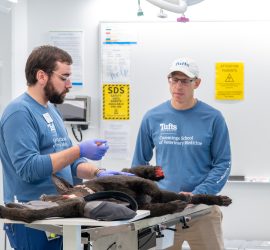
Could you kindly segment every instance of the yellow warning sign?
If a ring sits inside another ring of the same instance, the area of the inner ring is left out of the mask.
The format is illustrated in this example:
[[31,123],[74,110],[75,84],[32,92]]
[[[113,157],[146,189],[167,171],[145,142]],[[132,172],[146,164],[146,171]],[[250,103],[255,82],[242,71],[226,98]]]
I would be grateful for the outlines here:
[[216,79],[215,98],[218,100],[240,100],[244,99],[244,64],[241,62],[224,62],[222,63],[216,63]]
[[128,84],[103,84],[103,119],[106,120],[128,120],[129,118],[129,111],[130,93],[129,95],[130,85]]

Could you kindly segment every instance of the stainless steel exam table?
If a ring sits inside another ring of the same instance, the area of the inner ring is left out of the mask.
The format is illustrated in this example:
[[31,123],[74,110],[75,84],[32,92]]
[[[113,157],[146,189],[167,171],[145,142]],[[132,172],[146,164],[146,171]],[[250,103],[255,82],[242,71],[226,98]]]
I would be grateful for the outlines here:
[[130,220],[120,221],[99,221],[86,218],[50,218],[42,220],[38,220],[31,223],[27,223],[5,219],[1,219],[1,223],[21,223],[25,224],[29,227],[58,234],[63,236],[63,250],[78,250],[82,248],[82,233],[87,233],[89,236],[88,241],[90,241],[93,250],[110,249],[127,249],[131,250],[146,249],[146,244],[144,244],[144,248],[139,247],[139,232],[146,229],[152,230],[152,235],[156,235],[155,228],[169,227],[174,225],[180,221],[185,225],[188,220],[198,216],[201,216],[210,213],[211,207],[204,205],[198,205],[194,206],[188,207],[183,211],[178,213],[164,215],[159,217],[145,218],[151,213],[147,210],[138,210],[136,217]]

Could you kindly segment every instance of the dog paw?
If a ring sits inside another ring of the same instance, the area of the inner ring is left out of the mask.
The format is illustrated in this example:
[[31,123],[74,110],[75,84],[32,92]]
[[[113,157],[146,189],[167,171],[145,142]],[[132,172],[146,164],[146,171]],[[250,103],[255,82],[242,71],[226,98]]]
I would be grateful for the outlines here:
[[224,206],[228,206],[232,203],[232,199],[227,196],[224,196],[220,195],[218,196],[219,202],[219,204],[217,205]]
[[40,197],[41,202],[42,201],[46,201],[47,199],[47,195],[46,194],[42,194]]
[[170,203],[171,203],[175,205],[176,205],[176,211],[174,212],[180,212],[184,210],[186,208],[187,204],[186,202],[178,200],[173,201],[169,202]]

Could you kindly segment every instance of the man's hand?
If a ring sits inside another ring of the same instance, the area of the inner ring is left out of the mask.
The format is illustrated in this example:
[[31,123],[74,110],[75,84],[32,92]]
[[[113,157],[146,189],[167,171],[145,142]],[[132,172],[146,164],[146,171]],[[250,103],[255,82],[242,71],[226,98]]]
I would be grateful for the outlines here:
[[194,194],[191,192],[179,192],[179,194],[182,194],[188,196],[192,196]]
[[133,176],[135,175],[127,172],[118,171],[110,170],[101,170],[95,175],[98,177],[110,176],[117,175],[124,175],[129,176]]
[[187,207],[193,206],[193,204],[191,202],[193,194],[192,192],[179,192],[180,195],[184,195],[186,199],[186,202],[190,203]]
[[106,140],[96,139],[92,140],[88,140],[84,141],[79,144],[80,152],[80,157],[85,157],[91,160],[99,160],[104,156],[107,151],[109,147]]

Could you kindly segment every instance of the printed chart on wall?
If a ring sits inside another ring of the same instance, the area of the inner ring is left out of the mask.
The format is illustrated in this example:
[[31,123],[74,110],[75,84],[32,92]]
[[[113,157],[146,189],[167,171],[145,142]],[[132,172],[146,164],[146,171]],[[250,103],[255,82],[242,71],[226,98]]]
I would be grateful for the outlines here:
[[130,51],[130,46],[133,46],[137,44],[137,33],[128,26],[114,24],[108,25],[101,25],[101,73],[102,95],[102,120],[101,125],[104,138],[110,142],[110,157],[116,159],[129,157],[130,134],[129,132],[130,126],[129,122],[130,116]]
[[71,56],[73,60],[72,69],[72,85],[75,86],[82,86],[83,84],[83,32],[81,31],[50,31],[50,40],[51,44],[62,49],[63,49],[68,52]]
[[216,99],[219,100],[243,100],[244,98],[244,64],[240,62],[218,62],[220,63],[216,63]]
[[130,47],[137,44],[136,32],[128,26],[121,26],[116,24],[114,25],[102,26],[101,33],[101,44],[102,48],[101,53],[102,53],[101,57],[102,59],[101,63],[102,67],[102,82],[111,83],[126,83],[130,81]]

